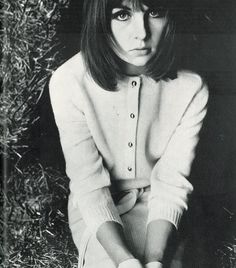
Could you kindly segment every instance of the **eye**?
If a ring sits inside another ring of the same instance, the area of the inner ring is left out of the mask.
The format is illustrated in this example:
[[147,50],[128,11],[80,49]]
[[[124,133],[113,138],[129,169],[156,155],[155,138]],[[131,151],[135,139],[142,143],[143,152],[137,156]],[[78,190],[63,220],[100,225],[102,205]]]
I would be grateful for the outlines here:
[[161,18],[165,16],[166,14],[166,10],[163,8],[159,8],[157,9],[150,9],[148,13],[151,18]]
[[130,15],[128,11],[122,10],[117,12],[116,11],[113,15],[112,13],[112,19],[115,19],[121,21],[127,21],[130,17]]

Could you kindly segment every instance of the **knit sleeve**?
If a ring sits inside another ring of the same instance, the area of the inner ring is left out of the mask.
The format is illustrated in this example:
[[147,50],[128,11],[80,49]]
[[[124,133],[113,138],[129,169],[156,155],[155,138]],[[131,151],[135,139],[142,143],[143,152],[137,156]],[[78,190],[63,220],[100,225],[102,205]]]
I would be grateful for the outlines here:
[[206,114],[206,109],[208,98],[208,91],[206,85],[202,84],[201,85],[187,107],[178,125],[170,139],[164,152],[159,160],[154,167],[151,174],[151,192],[148,205],[149,209],[148,223],[154,220],[160,219],[164,219],[174,224],[177,229],[184,210],[187,210],[188,206],[188,196],[193,190],[193,186],[187,179],[190,174],[191,165],[195,155],[195,149],[199,139],[199,132],[201,128],[203,120]]
[[49,83],[50,97],[56,123],[59,131],[60,139],[66,163],[66,172],[70,180],[71,199],[75,206],[77,206],[86,224],[91,232],[95,233],[100,225],[107,221],[114,221],[122,224],[120,217],[112,199],[109,188],[110,184],[110,180],[109,173],[103,165],[103,160],[97,149],[87,124],[85,115],[79,104],[81,101],[78,96],[79,88],[78,81],[72,75],[61,72],[57,70],[53,75]]

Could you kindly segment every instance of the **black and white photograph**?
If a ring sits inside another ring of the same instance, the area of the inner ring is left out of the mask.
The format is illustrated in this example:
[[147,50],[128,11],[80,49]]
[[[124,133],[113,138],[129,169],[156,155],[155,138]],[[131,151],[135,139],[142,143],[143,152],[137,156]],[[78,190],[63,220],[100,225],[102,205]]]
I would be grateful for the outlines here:
[[1,0],[1,52],[0,137],[1,165],[0,264],[1,268],[236,268],[236,2],[231,0]]

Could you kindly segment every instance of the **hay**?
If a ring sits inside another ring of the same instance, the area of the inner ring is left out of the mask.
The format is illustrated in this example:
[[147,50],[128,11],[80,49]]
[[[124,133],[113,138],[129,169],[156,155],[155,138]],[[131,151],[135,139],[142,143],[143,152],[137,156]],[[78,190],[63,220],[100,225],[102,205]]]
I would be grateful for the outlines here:
[[4,8],[1,15],[3,23],[2,38],[1,37],[2,59],[0,73],[2,81],[3,89],[0,99],[0,129],[1,133],[0,137],[1,153],[14,161],[21,158],[28,146],[27,141],[29,126],[37,121],[38,117],[34,114],[35,108],[42,93],[46,83],[53,70],[61,63],[60,47],[56,35],[56,25],[60,19],[60,9],[67,6],[66,1],[62,0],[55,1],[37,0],[21,0],[15,1],[11,0],[7,0],[2,3]]
[[0,152],[3,156],[3,192],[1,192],[1,202],[3,206],[3,212],[0,219],[1,223],[1,267],[7,268],[18,267],[75,267],[77,253],[72,241],[67,221],[66,209],[68,190],[68,181],[65,176],[57,172],[43,167],[32,159],[30,166],[24,165],[18,165],[26,153],[31,150],[30,129],[38,120],[40,115],[36,113],[37,104],[42,94],[46,84],[51,74],[62,61],[61,48],[56,35],[56,26],[60,19],[60,10],[68,6],[68,1],[60,0],[55,1],[39,0],[6,0],[2,3],[3,9],[1,15],[3,26],[1,34],[1,43],[2,59],[0,67],[0,73],[2,85],[2,90],[0,98]]
[[22,267],[35,267],[39,268],[43,267],[72,268],[77,266],[77,253],[72,240],[68,225],[66,210],[68,191],[68,179],[64,176],[54,170],[48,169],[44,169],[39,165],[35,165],[24,169],[21,173],[15,172],[8,178],[8,190],[4,197],[5,205],[5,241],[2,254],[4,255],[3,268]]

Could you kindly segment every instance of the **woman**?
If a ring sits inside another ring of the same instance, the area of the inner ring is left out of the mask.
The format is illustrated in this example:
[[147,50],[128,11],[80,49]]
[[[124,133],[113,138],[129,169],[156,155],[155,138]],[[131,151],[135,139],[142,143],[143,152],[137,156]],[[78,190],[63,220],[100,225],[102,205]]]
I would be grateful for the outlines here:
[[[53,75],[50,81],[50,95],[66,163],[66,171],[70,180],[70,194],[68,207],[70,227],[74,241],[79,251],[79,267],[93,268],[121,268],[162,267],[166,265],[173,239],[178,229],[181,218],[188,205],[188,196],[194,190],[188,179],[199,132],[205,115],[208,96],[207,88],[199,76],[191,72],[175,70],[174,49],[175,25],[173,18],[176,8],[172,1],[160,1],[124,0],[91,0],[84,3],[84,26],[81,39],[81,52],[62,65]],[[181,267],[181,260],[172,262],[171,267]]]

